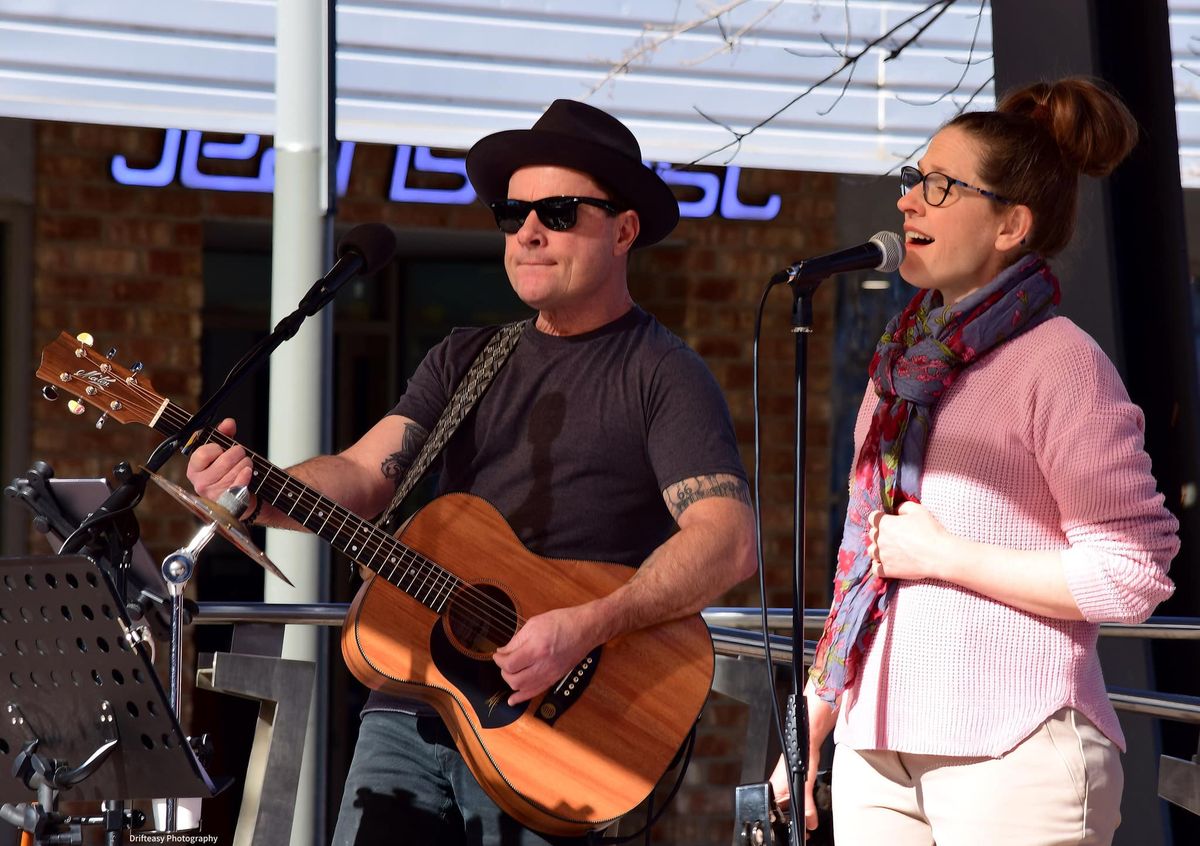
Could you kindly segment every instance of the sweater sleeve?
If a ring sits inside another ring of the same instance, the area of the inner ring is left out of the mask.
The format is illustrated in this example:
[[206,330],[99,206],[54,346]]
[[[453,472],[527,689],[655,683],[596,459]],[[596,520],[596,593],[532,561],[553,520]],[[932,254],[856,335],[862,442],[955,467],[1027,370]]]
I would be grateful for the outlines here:
[[1062,530],[1069,544],[1061,556],[1068,586],[1082,614],[1090,622],[1141,622],[1175,589],[1166,572],[1179,547],[1178,522],[1166,508],[1152,475],[1150,459],[1144,449],[1144,420],[1141,410],[1131,402],[1113,365],[1092,340],[1085,339],[1055,351],[1042,365],[1033,403],[1032,438],[1041,469],[1059,508]]

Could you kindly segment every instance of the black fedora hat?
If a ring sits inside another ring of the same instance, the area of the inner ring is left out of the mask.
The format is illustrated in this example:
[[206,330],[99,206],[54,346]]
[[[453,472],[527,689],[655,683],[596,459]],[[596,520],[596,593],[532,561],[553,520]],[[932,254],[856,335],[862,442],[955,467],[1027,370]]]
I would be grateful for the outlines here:
[[642,163],[640,148],[631,131],[618,120],[600,109],[578,101],[558,99],[551,104],[531,129],[503,131],[486,136],[473,145],[466,158],[467,174],[478,195],[486,205],[506,198],[510,176],[520,168],[533,165],[554,165],[578,170],[594,178],[615,195],[613,199],[639,213],[640,233],[632,247],[637,248],[658,242],[673,230],[679,219],[678,203],[670,189],[656,173]]

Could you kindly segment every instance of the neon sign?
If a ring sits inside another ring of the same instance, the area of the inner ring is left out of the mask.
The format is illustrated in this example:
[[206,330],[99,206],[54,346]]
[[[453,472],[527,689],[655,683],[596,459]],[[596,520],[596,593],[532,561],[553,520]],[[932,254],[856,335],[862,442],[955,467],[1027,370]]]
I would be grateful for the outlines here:
[[[172,184],[177,179],[186,188],[223,191],[270,193],[274,185],[275,149],[269,146],[262,150],[262,137],[246,133],[239,142],[203,142],[201,131],[166,129],[160,161],[147,168],[132,167],[123,154],[113,155],[110,168],[113,179],[123,185],[158,188]],[[394,202],[463,205],[475,202],[476,194],[466,177],[465,160],[462,156],[435,155],[428,147],[397,145],[388,190],[388,199]],[[681,218],[707,218],[718,212],[725,219],[768,221],[779,215],[781,196],[771,193],[763,204],[744,204],[738,196],[741,169],[730,165],[721,172],[676,170],[666,162],[652,165],[665,182],[699,191],[699,199],[679,201]],[[336,184],[339,197],[347,191],[355,149],[354,142],[339,142],[336,164]],[[257,172],[249,177],[210,173],[212,161],[257,161]],[[413,183],[420,174],[441,174],[456,177],[459,185],[449,188],[416,187]]]

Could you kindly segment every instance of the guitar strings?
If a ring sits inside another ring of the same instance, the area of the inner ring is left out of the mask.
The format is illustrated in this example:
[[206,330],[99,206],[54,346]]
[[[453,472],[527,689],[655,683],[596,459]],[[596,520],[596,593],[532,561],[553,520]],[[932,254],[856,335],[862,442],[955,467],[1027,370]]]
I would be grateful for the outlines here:
[[[412,573],[409,590],[403,587],[394,579],[399,568],[392,560],[392,575],[383,577],[416,601],[427,604],[411,590],[419,577],[425,579],[425,596],[450,588],[438,599],[443,609],[453,600],[458,607],[479,615],[478,622],[491,624],[505,643],[526,620],[513,609],[503,605],[474,586],[463,581],[439,565],[314,491],[296,480],[291,480],[300,487],[292,509],[304,503],[310,515],[323,502],[328,503],[330,515],[325,518],[322,529],[334,515],[341,515],[342,522],[334,537],[338,537],[349,521],[359,526],[351,537],[362,529],[368,538],[362,547],[369,549],[374,534],[375,549],[368,561],[373,562],[381,550],[390,547],[387,557],[400,560],[410,565],[401,575]],[[133,394],[133,401],[125,400],[132,410],[141,410],[149,425],[156,416],[173,424],[177,431],[190,419],[190,415],[169,401],[163,407],[162,398],[140,385],[131,374],[120,381]],[[275,502],[268,488],[277,486],[278,494],[283,495],[291,477],[246,448],[247,454],[267,469],[255,492],[262,490]],[[237,443],[214,429],[210,429],[206,442],[216,440],[227,448]],[[276,483],[272,477],[277,473],[283,478],[282,484]],[[368,562],[367,567],[384,576],[382,570],[373,568]],[[431,575],[434,580],[433,585],[427,584]],[[89,364],[96,363],[84,355]]]
[[[508,608],[381,530],[292,478],[283,470],[267,465],[255,492],[263,491],[276,507],[289,516],[300,506],[311,516],[321,510],[325,513],[322,529],[336,519],[341,520],[331,539],[349,538],[343,544],[356,560],[360,561],[413,598],[440,613],[452,599],[461,607],[478,615],[481,622],[490,623],[505,640],[510,639],[523,619]],[[207,440],[219,442],[226,449],[236,442],[216,430],[210,430]],[[366,534],[361,557],[353,547],[352,539],[359,534]],[[290,510],[278,502],[279,498],[291,494],[295,493]],[[384,553],[384,564],[373,564],[380,553]],[[259,456],[247,449],[252,459],[266,464]],[[385,574],[382,569],[389,562],[392,566],[391,574]],[[404,576],[409,576],[407,589],[400,582]],[[397,565],[397,561],[407,565],[403,571]],[[437,599],[436,605],[428,601],[435,595]],[[366,552],[370,552],[370,558],[363,562]],[[346,532],[347,523],[353,527],[352,531]]]
[[[363,563],[410,596],[438,613],[451,601],[479,615],[479,621],[492,624],[506,642],[525,621],[521,616],[428,558],[400,542],[377,527],[338,505],[277,468],[268,465],[259,483],[258,491],[264,490],[279,510],[288,515],[298,506],[303,506],[311,516],[324,503],[328,513],[322,524],[322,528],[330,523],[332,518],[339,517],[342,521],[333,536],[335,540],[344,534],[347,522],[356,528],[346,536],[352,538],[362,532],[368,538],[361,546],[365,553],[375,547],[369,559]],[[270,489],[275,488],[280,496],[291,493],[289,487],[299,486],[291,509],[280,507]],[[227,448],[237,443],[215,430],[210,430],[208,441],[216,440]],[[382,565],[374,565],[375,559],[382,550],[387,560]],[[410,574],[409,588],[400,584],[401,578]],[[438,596],[438,607],[433,607],[427,599],[432,596]],[[392,563],[392,574],[385,574],[382,567]],[[396,560],[411,566],[401,572]],[[252,459],[263,460],[250,450],[246,450]],[[419,579],[424,583],[421,588],[414,588]],[[274,479],[275,475],[281,476],[281,482]],[[363,558],[352,555],[359,562]]]

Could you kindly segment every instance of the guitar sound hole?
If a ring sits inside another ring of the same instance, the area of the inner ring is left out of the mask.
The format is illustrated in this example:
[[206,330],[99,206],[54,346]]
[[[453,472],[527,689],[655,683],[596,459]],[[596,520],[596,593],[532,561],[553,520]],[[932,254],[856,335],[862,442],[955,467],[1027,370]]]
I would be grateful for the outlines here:
[[465,585],[454,592],[447,615],[447,622],[452,639],[468,651],[489,655],[496,649],[508,642],[516,632],[516,613],[510,598],[499,588],[489,585]]

